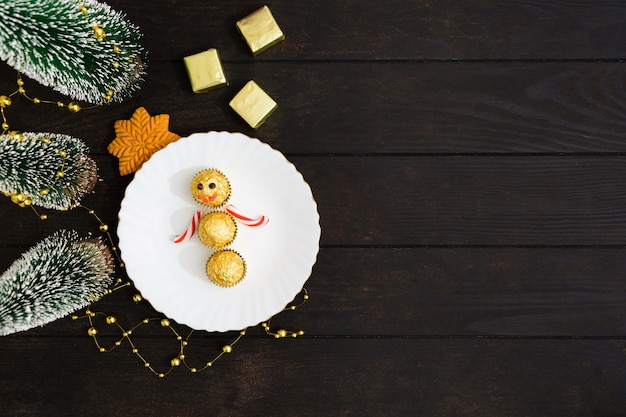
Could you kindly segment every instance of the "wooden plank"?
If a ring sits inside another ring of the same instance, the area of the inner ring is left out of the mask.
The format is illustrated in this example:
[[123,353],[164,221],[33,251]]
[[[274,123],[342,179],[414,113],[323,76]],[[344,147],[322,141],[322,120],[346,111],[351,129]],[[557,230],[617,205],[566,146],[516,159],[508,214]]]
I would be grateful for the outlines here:
[[[273,415],[319,416],[331,411],[336,415],[402,416],[411,415],[448,416],[556,416],[618,415],[625,407],[626,359],[623,340],[428,339],[298,339],[294,340],[242,339],[232,355],[221,359],[208,371],[192,375],[180,369],[161,380],[151,375],[127,349],[107,354],[99,354],[86,338],[2,338],[0,344],[5,363],[2,370],[0,406],[4,415],[111,415],[123,409],[126,416],[164,415],[263,415],[271,409]],[[166,359],[171,347],[161,339],[141,339],[137,342],[160,350]],[[64,383],[50,384],[51,377]]]
[[[616,248],[394,248],[322,248],[312,274],[305,286],[311,298],[301,309],[280,313],[273,319],[274,327],[306,331],[306,335],[319,336],[349,335],[358,337],[406,335],[415,336],[537,336],[600,337],[624,334],[624,306],[626,302],[626,285],[620,260],[626,256],[626,248]],[[138,304],[131,299],[138,291],[128,288],[107,296],[92,306],[92,310],[115,316],[126,330],[148,318],[162,317],[145,302]],[[30,330],[23,336],[77,336],[86,332],[87,320],[74,321],[64,318],[41,328]],[[17,248],[0,249],[2,263],[19,256]],[[184,326],[178,326],[180,334],[188,332]],[[260,333],[260,327],[250,332]]]
[[[626,98],[623,86],[624,63],[477,63],[471,64],[437,63],[273,63],[254,64],[226,63],[232,85],[206,94],[193,94],[181,61],[152,64],[143,88],[128,102],[73,114],[52,106],[35,106],[16,98],[14,105],[6,111],[10,123],[15,129],[66,133],[82,138],[90,144],[93,152],[106,153],[106,147],[115,136],[114,121],[129,118],[137,107],[145,106],[152,115],[170,113],[170,130],[184,136],[197,132],[213,130],[239,131],[260,139],[287,153],[429,154],[488,153],[622,153],[626,151]],[[279,108],[258,131],[251,129],[228,106],[229,101],[250,78],[258,82],[279,104]],[[27,85],[34,95],[67,101],[36,85],[31,81]],[[14,75],[9,69],[4,69],[7,78]]]
[[[292,156],[291,160],[311,185],[321,218],[322,245],[401,245],[482,245],[623,245],[626,232],[626,212],[623,203],[626,186],[626,168],[621,157],[561,157],[557,156],[497,157],[448,156],[432,157],[312,157]],[[84,232],[98,230],[91,217],[80,211],[51,213],[51,218],[42,224],[29,210],[19,208],[6,199],[0,208],[8,223],[3,233],[3,243],[13,245],[31,245],[35,236],[43,236],[61,227],[75,227]],[[121,178],[111,171],[111,159],[106,157],[108,162],[101,164],[101,175],[105,180],[84,203],[93,208],[114,227],[127,178]]]
[[[297,2],[275,0],[268,4],[286,36],[283,43],[258,56],[257,60],[382,60],[408,60],[529,59],[592,59],[622,58],[626,30],[622,22],[626,19],[626,6],[620,2],[601,0],[576,2],[536,1],[500,2],[491,0],[473,1],[445,0],[436,2],[392,0],[364,5],[360,2],[337,2],[332,0]],[[111,6],[126,13],[146,34],[145,41],[151,60],[177,59],[213,47],[219,48],[225,60],[253,58],[235,27],[235,22],[258,8],[260,3],[248,0],[226,7],[208,2],[184,2],[168,0],[133,2],[111,0]]]

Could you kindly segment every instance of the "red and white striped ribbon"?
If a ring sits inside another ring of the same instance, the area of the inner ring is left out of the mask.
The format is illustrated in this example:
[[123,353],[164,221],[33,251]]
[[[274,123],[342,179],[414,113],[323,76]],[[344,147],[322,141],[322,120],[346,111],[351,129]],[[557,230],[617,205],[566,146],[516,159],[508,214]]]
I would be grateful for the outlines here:
[[202,211],[196,211],[193,216],[191,221],[185,232],[181,234],[176,236],[174,240],[175,243],[181,243],[186,241],[190,239],[195,233],[197,229],[200,220],[202,216]]
[[248,217],[240,213],[234,205],[230,204],[226,206],[226,211],[241,223],[247,226],[252,227],[257,227],[266,225],[269,221],[269,218],[265,216],[261,216],[260,218],[254,219]]

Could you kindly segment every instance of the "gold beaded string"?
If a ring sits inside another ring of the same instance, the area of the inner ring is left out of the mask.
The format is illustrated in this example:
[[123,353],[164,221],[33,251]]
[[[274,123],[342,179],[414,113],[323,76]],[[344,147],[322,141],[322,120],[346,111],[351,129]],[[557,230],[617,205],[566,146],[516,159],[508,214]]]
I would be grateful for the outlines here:
[[[95,345],[99,352],[108,353],[122,345],[124,341],[128,342],[131,352],[139,358],[145,368],[160,378],[167,376],[176,368],[183,366],[191,373],[201,372],[211,367],[223,356],[232,353],[236,343],[246,335],[247,328],[240,331],[236,338],[231,342],[222,346],[218,352],[211,360],[203,362],[201,366],[195,366],[190,363],[185,352],[191,337],[196,332],[192,328],[185,338],[175,329],[168,318],[146,318],[135,325],[127,329],[120,325],[116,316],[102,312],[95,312],[88,308],[83,316],[75,315],[71,316],[72,320],[88,319],[89,325],[87,334],[92,337]],[[170,368],[164,371],[157,370],[149,359],[141,353],[132,338],[133,332],[139,328],[151,323],[158,323],[161,327],[169,329],[179,343],[179,351],[177,355],[170,359]],[[118,329],[120,336],[109,347],[105,347],[98,337],[99,331],[94,322],[96,316],[102,316],[107,326],[114,326]],[[295,337],[303,335],[304,331],[290,331],[283,329],[271,333],[269,322],[261,324],[266,333],[276,338]],[[114,288],[105,291],[105,295],[131,285],[131,282],[124,282],[118,277],[117,284]],[[283,311],[292,311],[304,304],[309,297],[307,291],[303,288],[303,301],[296,305],[286,307]],[[144,301],[140,294],[135,294],[132,298],[135,303]]]
[[[275,331],[271,331],[271,322],[274,316],[271,317],[265,322],[261,324],[262,327],[267,334],[277,338],[291,337],[294,338],[298,336],[302,336],[305,332],[303,330],[293,331],[289,331],[282,328]],[[302,301],[298,304],[293,304],[286,307],[281,311],[293,311],[300,307],[304,305],[309,298],[308,291],[304,287],[301,292],[302,296]]]
[[[189,343],[189,339],[194,332],[192,329],[186,337],[181,336],[172,325],[169,319],[163,318],[147,318],[128,329],[125,328],[119,324],[116,316],[106,314],[102,312],[94,312],[87,308],[84,316],[73,315],[72,320],[87,319],[89,322],[88,335],[93,338],[94,343],[101,353],[107,353],[122,345],[123,341],[127,341],[132,353],[136,355],[147,369],[160,378],[165,377],[176,368],[184,366],[192,373],[200,372],[210,367],[224,355],[232,353],[234,345],[246,334],[246,329],[240,331],[238,336],[230,343],[223,346],[220,352],[210,361],[204,363],[202,367],[196,367],[189,364],[185,354],[185,348]],[[169,329],[179,343],[179,351],[177,355],[170,360],[170,365],[169,369],[162,371],[157,370],[151,362],[141,353],[131,337],[137,329],[151,323],[158,323],[161,327]],[[99,331],[94,322],[95,316],[103,316],[106,325],[116,326],[119,331],[120,336],[110,347],[105,347],[98,338]],[[128,283],[114,288],[113,291],[131,284]]]
[[[29,96],[24,86],[25,84],[19,71],[17,73],[17,84],[18,88],[14,91],[7,95],[0,95],[0,113],[2,117],[2,133],[5,134],[11,129],[6,116],[5,109],[9,108],[13,103],[14,96],[18,94],[34,104],[50,104],[55,105],[60,108],[67,108],[72,113],[77,113],[84,109],[90,109],[100,107],[100,105],[96,104],[84,107],[76,102],[72,101],[67,104],[61,101],[57,101],[47,100]],[[105,99],[110,100],[112,97],[112,92],[110,89],[111,96],[105,94]]]

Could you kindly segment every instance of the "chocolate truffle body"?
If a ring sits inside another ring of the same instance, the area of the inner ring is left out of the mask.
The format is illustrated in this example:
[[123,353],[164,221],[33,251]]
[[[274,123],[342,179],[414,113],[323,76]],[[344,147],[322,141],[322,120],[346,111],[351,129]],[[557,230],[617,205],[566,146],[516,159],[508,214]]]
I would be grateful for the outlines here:
[[246,271],[246,267],[245,262],[241,256],[236,252],[231,250],[224,250],[214,253],[209,259],[206,266],[206,271],[209,278],[216,284],[223,287],[230,287],[238,283],[244,278]]
[[211,247],[217,248],[221,248],[227,245],[233,241],[236,235],[237,227],[233,217],[224,212],[217,211],[206,214],[200,221],[198,229],[198,236],[203,243]]

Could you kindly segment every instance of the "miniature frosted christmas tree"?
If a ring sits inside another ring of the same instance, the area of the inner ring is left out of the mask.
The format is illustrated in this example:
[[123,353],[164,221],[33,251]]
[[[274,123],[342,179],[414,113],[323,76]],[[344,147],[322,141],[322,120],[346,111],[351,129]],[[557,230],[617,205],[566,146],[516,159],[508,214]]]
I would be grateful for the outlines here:
[[137,88],[143,74],[145,62],[145,52],[139,41],[141,34],[137,27],[128,22],[123,14],[113,10],[107,5],[94,0],[0,0],[0,58],[21,73],[67,96],[93,104],[98,104],[114,101],[121,101]]
[[113,277],[114,265],[111,253],[105,244],[99,239],[81,239],[75,231],[61,230],[42,241],[25,253],[11,265],[9,269],[0,276],[0,336],[26,330],[43,325],[81,309],[99,298],[104,294]]
[[97,181],[97,168],[93,159],[87,155],[88,147],[80,140],[67,135],[48,133],[14,133],[0,135],[0,190],[15,203],[23,207],[33,205],[49,209],[64,210],[69,209],[78,204],[83,196],[92,190]]

